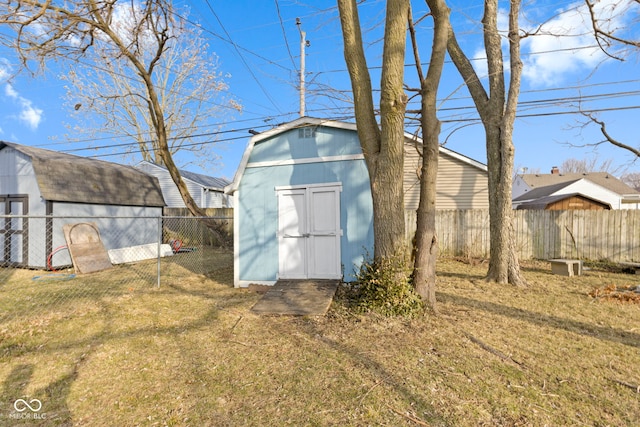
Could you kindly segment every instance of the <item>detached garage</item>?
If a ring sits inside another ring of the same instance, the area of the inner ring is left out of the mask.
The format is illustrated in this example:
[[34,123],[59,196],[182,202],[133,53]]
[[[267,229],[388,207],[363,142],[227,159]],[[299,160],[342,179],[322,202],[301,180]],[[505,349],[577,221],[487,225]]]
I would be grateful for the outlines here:
[[[65,244],[63,224],[91,221],[96,223],[102,234],[102,239],[106,249],[113,249],[158,242],[158,221],[147,217],[161,217],[165,205],[160,187],[157,179],[132,167],[57,152],[38,148],[0,141],[0,215],[22,215],[30,218],[0,218],[0,265],[7,265],[32,268],[47,268],[47,259],[54,249]],[[57,257],[52,266],[71,264],[68,255]]]

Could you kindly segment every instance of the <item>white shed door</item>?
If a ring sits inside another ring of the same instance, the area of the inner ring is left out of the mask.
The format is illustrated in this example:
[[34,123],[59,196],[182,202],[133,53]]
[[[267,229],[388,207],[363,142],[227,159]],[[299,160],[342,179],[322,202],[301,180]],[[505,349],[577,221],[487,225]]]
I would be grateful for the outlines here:
[[278,190],[278,211],[279,225],[278,229],[279,265],[279,278],[284,279],[341,279],[340,246],[340,185],[331,186],[313,187]]

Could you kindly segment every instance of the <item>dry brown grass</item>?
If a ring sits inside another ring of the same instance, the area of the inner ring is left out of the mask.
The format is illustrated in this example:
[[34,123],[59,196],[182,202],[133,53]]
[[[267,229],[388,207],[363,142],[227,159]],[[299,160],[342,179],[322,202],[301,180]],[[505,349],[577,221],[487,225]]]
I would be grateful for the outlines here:
[[[545,425],[632,426],[640,420],[640,392],[632,388],[640,384],[640,305],[595,299],[587,294],[595,288],[608,285],[627,286],[640,283],[639,277],[592,270],[579,277],[551,276],[547,263],[530,263],[524,268],[529,287],[520,289],[483,282],[486,264],[471,265],[451,260],[439,260],[439,315],[409,321],[349,314],[337,300],[327,317],[258,317],[249,310],[261,295],[254,291],[232,289],[231,254],[221,252],[209,268],[194,272],[176,263],[171,266],[170,277],[162,287],[122,288],[106,295],[80,298],[73,305],[49,309],[34,317],[23,316],[0,326],[0,425],[18,424],[12,402],[21,397],[41,399],[46,420],[24,419],[24,425],[122,426],[145,425],[202,426],[288,425],[489,426],[541,426]],[[109,274],[92,276],[95,285],[108,282]]]

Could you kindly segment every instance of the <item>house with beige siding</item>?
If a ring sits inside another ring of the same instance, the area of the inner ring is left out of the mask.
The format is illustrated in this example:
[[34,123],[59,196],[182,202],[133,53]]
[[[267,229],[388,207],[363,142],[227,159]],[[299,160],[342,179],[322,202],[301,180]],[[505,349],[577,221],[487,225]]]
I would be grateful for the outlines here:
[[[486,165],[442,146],[440,150],[436,188],[437,194],[436,209],[484,209],[489,207],[488,194],[488,171]],[[419,191],[422,145],[422,141],[412,135],[406,134],[404,177],[405,205],[406,210],[416,210],[419,202]]]

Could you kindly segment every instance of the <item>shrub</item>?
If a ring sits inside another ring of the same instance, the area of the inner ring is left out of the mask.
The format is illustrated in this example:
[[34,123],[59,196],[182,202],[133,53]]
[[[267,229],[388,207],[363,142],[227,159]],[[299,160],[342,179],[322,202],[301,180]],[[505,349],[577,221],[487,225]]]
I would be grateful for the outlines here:
[[409,317],[415,317],[423,312],[424,306],[420,296],[415,293],[410,278],[410,273],[404,257],[398,256],[391,258],[375,261],[368,259],[364,261],[356,275],[356,280],[352,286],[350,294],[350,305],[354,311],[361,313],[373,312],[390,317],[396,316]]

